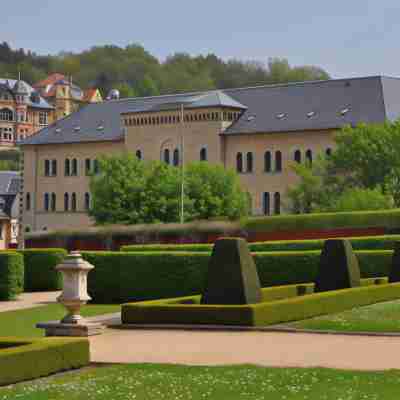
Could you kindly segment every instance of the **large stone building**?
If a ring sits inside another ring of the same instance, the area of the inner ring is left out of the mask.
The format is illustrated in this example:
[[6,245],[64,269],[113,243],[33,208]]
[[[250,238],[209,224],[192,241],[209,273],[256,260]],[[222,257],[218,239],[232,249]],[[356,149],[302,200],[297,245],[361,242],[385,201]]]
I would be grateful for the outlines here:
[[46,126],[53,121],[54,115],[54,108],[35,90],[28,84],[22,80],[0,79],[0,150],[11,148],[15,147],[16,143],[31,135]]
[[400,116],[400,78],[374,77],[345,79],[211,91],[198,93],[115,100],[89,105],[26,140],[23,145],[24,165],[23,221],[26,231],[36,230],[85,227],[93,223],[87,215],[90,199],[88,172],[97,170],[96,159],[101,155],[129,152],[144,160],[161,160],[178,166],[182,159],[182,136],[184,139],[184,162],[202,160],[238,170],[243,186],[251,193],[253,215],[271,215],[285,212],[285,192],[297,180],[290,167],[291,162],[301,162],[332,152],[335,132],[346,124],[355,125],[360,122],[381,123],[388,119],[393,120]]

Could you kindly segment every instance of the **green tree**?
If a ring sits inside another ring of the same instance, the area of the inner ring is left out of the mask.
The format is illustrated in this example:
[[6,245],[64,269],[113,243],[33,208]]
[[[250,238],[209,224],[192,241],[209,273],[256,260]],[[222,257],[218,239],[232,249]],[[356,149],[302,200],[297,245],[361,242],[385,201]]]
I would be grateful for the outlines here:
[[[90,215],[94,217],[98,224],[122,223],[128,224],[164,222],[178,222],[180,217],[181,187],[181,169],[159,162],[151,162],[141,161],[129,154],[122,154],[114,157],[105,157],[100,160],[100,174],[92,175],[90,184],[93,200]],[[218,217],[238,218],[248,213],[247,194],[241,189],[238,176],[232,171],[226,171],[222,166],[214,166],[204,162],[187,165],[185,173],[185,184],[184,211],[185,221]]]

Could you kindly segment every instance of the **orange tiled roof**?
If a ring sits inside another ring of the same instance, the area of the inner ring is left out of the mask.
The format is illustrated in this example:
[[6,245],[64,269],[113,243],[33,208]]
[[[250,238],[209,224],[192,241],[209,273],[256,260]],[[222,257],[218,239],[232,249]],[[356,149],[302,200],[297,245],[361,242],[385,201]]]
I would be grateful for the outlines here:
[[98,89],[96,88],[91,88],[86,90],[85,89],[82,101],[87,102],[91,102],[94,96],[95,96]]
[[66,80],[66,79],[65,75],[58,73],[53,73],[46,78],[34,84],[33,87],[37,89],[40,88],[46,87],[48,85],[52,85],[58,81],[61,80]]

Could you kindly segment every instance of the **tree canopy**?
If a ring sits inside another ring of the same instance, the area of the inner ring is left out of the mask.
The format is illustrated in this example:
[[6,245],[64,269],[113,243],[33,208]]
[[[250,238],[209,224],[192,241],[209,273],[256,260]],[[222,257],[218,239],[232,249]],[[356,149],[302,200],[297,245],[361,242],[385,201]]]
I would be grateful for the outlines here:
[[[125,154],[109,157],[104,157],[99,161],[100,173],[91,177],[90,187],[92,195],[92,206],[90,212],[98,224],[114,224],[118,223],[127,224],[166,222],[176,222],[180,220],[181,198],[181,169],[159,161],[142,161],[130,154]],[[224,169],[223,166],[211,165],[206,162],[187,164],[185,169],[184,180],[184,215],[185,221],[205,219],[216,217],[227,217],[231,219],[236,219],[247,214],[249,210],[248,195],[241,189],[239,179],[234,171]]]
[[170,56],[162,63],[138,44],[131,44],[123,48],[114,45],[96,46],[79,53],[67,52],[62,52],[56,55],[42,56],[22,49],[14,50],[4,41],[0,46],[0,77],[15,78],[21,72],[24,80],[33,83],[54,72],[58,72],[73,76],[74,82],[83,87],[99,87],[104,97],[111,88],[119,88],[123,96],[150,96],[154,95],[198,90],[219,89],[275,83],[324,79],[330,78],[328,74],[323,69],[313,66],[301,66],[291,67],[286,59],[271,58],[267,65],[258,61],[222,60],[213,54],[194,56],[184,53],[177,53]]

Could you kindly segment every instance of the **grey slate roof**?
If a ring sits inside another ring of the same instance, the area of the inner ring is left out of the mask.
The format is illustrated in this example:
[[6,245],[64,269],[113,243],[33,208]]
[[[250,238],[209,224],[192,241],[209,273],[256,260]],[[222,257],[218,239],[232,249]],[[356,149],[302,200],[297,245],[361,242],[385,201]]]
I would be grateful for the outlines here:
[[[115,140],[122,140],[124,135],[120,117],[120,113],[158,110],[173,107],[177,108],[182,102],[191,108],[218,105],[234,107],[244,110],[242,116],[223,133],[227,135],[253,133],[284,132],[304,130],[330,129],[339,128],[346,124],[354,125],[360,122],[371,123],[380,123],[388,119],[393,120],[400,117],[400,79],[376,76],[372,77],[343,79],[244,88],[142,98],[123,99],[91,104],[26,139],[22,144],[68,143]],[[103,130],[98,129],[99,125],[104,126]]]
[[19,172],[15,171],[0,171],[0,195],[14,195],[18,193],[19,191],[20,180],[21,180]]
[[22,90],[27,92],[28,98],[27,104],[30,107],[45,109],[53,109],[54,107],[49,104],[44,98],[39,95],[38,98],[39,102],[33,102],[30,97],[33,92],[35,92],[34,88],[24,81],[19,81],[11,79],[6,79],[0,78],[0,85],[1,85],[10,89],[12,91],[18,82],[18,90]]

